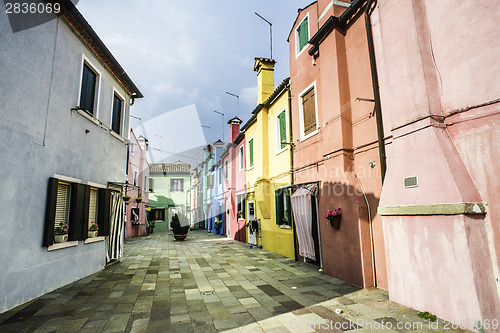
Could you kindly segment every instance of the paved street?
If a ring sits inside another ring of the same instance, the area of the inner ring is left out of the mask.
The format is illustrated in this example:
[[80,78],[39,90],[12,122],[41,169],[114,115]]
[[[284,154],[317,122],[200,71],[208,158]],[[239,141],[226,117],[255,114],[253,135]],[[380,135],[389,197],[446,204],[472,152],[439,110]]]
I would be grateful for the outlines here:
[[126,240],[124,260],[98,273],[66,286],[10,311],[0,315],[0,332],[246,332],[408,332],[456,332],[462,330],[445,329],[441,320],[439,329],[429,328],[429,323],[419,318],[416,311],[389,301],[387,293],[378,289],[363,290],[318,273],[316,267],[289,259],[248,245],[209,234],[202,230],[190,232],[185,242],[176,242],[170,234],[160,233],[144,238]]

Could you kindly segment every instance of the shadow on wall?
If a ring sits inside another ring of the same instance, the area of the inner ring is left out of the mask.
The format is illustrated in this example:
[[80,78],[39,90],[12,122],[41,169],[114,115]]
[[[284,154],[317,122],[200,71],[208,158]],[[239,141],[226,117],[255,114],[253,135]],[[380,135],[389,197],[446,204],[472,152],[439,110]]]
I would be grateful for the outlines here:
[[170,198],[165,196],[159,195],[150,194],[149,199],[149,205],[155,207],[164,207],[168,208],[170,206],[174,206],[175,204],[174,200]]
[[[378,233],[383,232],[378,228],[371,228],[370,223],[376,217],[379,198],[372,193],[363,193],[361,186],[336,182],[324,182],[318,194],[318,216],[324,269],[326,274],[361,287],[372,285],[374,277],[372,255],[372,243],[374,248],[380,245],[374,241],[380,239]],[[328,210],[334,210],[339,206],[342,212],[340,225],[339,229],[334,228],[325,216]]]

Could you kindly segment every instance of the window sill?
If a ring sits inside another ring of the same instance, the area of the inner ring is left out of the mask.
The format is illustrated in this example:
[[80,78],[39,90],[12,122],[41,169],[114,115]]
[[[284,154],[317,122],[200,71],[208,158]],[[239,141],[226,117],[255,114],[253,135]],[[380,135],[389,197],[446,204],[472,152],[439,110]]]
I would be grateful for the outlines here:
[[280,225],[280,229],[288,229],[289,230],[293,228],[289,225]]
[[100,121],[89,114],[85,111],[81,109],[78,109],[77,112],[79,114],[97,126],[99,126],[101,125]]
[[246,170],[246,171],[250,171],[250,170],[254,169],[254,166],[252,166],[247,169]]
[[78,246],[79,241],[68,241],[70,242],[58,243],[54,243],[53,245],[49,246],[47,250],[50,252],[51,251],[59,250],[60,249],[67,248],[71,247]]
[[316,129],[316,130],[312,132],[307,135],[300,138],[300,142],[304,141],[315,135],[319,133],[319,129]]
[[125,139],[118,134],[111,130],[110,131],[109,133],[114,137],[123,143],[125,143]]
[[288,150],[287,147],[284,148],[276,152],[276,156],[279,155],[284,152]]
[[84,244],[88,244],[98,242],[103,241],[105,240],[105,236],[97,236],[99,237],[88,238],[84,240]]

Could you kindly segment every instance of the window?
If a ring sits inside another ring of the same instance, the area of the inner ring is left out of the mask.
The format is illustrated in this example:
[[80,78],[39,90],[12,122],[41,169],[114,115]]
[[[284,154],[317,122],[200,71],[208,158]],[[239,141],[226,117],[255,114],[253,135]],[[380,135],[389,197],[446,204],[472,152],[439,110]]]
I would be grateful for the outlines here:
[[149,213],[148,221],[164,221],[165,219],[165,209],[163,208],[152,208]]
[[292,217],[290,197],[290,192],[289,188],[282,188],[275,191],[276,215],[276,224],[282,226],[291,226],[291,221]]
[[245,194],[240,194],[242,195],[237,195],[238,209],[238,217],[241,218],[245,219]]
[[184,183],[184,179],[170,179],[170,191],[172,192],[177,191],[181,192],[184,191],[183,188]]
[[223,166],[221,165],[218,169],[218,184],[221,185],[222,185],[222,175],[223,171],[222,173]]
[[228,160],[225,161],[225,167],[224,165],[225,171],[225,179],[228,179]]
[[137,187],[138,183],[138,172],[139,171],[135,170],[133,172],[133,185],[136,185]]
[[315,98],[316,100],[314,83],[311,88],[301,95],[300,99],[302,111],[301,114],[301,127],[302,131],[301,136],[305,137],[313,133],[317,130],[317,116]]
[[133,155],[135,154],[135,143],[131,142],[129,148],[130,146],[130,154]]
[[287,136],[286,119],[286,115],[285,111],[282,111],[277,117],[276,138],[277,136],[277,152],[279,152],[285,149],[287,144],[283,144],[283,142],[287,142]]
[[149,190],[152,194],[154,191],[153,192],[154,187],[154,180],[153,178],[149,178]]
[[295,40],[296,38],[296,52],[297,56],[304,50],[307,45],[309,41],[308,15],[306,16],[296,29]]
[[93,188],[90,189],[89,208],[89,216],[88,220],[89,226],[89,228],[92,222],[97,222],[98,196],[98,190]]
[[240,146],[239,151],[239,169],[241,172],[244,168],[244,147],[242,146]]
[[148,187],[147,189],[148,181],[148,177],[146,176],[144,176],[144,179],[143,188],[145,192],[148,192]]
[[57,189],[56,209],[55,214],[55,219],[54,228],[58,227],[62,227],[68,224],[69,220],[70,197],[71,193],[71,185],[63,182],[59,182]]
[[84,110],[92,116],[95,116],[96,106],[96,94],[98,86],[98,72],[92,69],[88,62],[84,61],[83,66],[82,78],[80,96],[79,107]]
[[[113,98],[113,107],[112,112],[111,127],[112,131],[118,134],[121,134],[122,119],[123,107],[123,98],[122,98],[115,92]],[[131,145],[134,146],[134,144]]]
[[248,220],[251,220],[255,219],[255,212],[254,201],[249,201],[248,204]]
[[43,242],[43,246],[49,247],[54,244],[55,227],[68,225],[68,240],[72,241],[85,240],[88,236],[89,221],[96,222],[99,226],[99,231],[98,235],[103,236],[109,235],[110,227],[111,190],[107,189],[93,189],[88,185],[82,184],[76,179],[62,176],[64,180],[56,178],[49,178],[49,184],[45,218],[45,225]]
[[250,139],[248,143],[249,147],[249,165],[251,169],[254,165],[254,138]]

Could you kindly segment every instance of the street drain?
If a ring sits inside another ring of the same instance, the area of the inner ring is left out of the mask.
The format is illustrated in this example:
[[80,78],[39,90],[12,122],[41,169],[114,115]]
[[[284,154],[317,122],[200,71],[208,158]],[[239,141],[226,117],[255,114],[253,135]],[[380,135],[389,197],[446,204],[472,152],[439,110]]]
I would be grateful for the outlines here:
[[212,291],[207,291],[205,292],[201,292],[201,295],[204,296],[208,295],[212,295],[215,293]]

